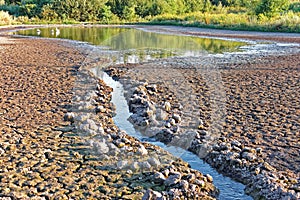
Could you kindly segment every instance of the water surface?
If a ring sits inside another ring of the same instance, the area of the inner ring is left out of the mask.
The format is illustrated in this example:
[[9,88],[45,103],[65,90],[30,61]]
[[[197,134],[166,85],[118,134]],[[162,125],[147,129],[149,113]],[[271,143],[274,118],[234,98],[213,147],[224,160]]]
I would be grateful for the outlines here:
[[176,55],[179,56],[196,56],[205,53],[215,53],[234,52],[238,51],[240,47],[245,45],[245,43],[230,40],[226,40],[207,38],[202,38],[194,36],[170,35],[159,33],[145,31],[133,28],[107,27],[73,27],[55,28],[46,28],[22,30],[16,32],[16,34],[30,36],[35,36],[51,38],[61,38],[87,42],[94,45],[101,46],[110,50],[122,51],[126,53],[127,56],[135,55],[140,60],[146,60],[150,58],[164,58]]

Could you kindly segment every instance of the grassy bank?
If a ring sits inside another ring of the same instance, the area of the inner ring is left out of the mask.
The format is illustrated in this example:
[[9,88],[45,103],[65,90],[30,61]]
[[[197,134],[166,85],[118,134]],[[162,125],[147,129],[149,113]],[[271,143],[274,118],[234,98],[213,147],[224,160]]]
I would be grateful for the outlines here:
[[[166,14],[160,15],[153,17],[148,17],[144,19],[125,20],[115,19],[110,22],[96,21],[85,22],[92,24],[94,23],[99,24],[131,24],[140,23],[150,25],[174,25],[192,27],[211,28],[220,29],[252,31],[273,32],[289,32],[300,33],[300,13],[289,12],[282,15],[271,18],[269,18],[263,15],[257,16],[244,13],[211,13],[193,12],[195,13],[183,14],[184,15]],[[74,24],[83,23],[72,19],[58,20],[47,20],[36,18],[29,18],[25,16],[13,17],[6,12],[0,11],[0,25],[10,25],[33,24]]]
[[300,33],[300,13],[289,12],[283,15],[277,17],[269,18],[262,16],[257,17],[245,14],[236,14],[232,13],[228,14],[222,14],[200,13],[193,13],[179,16],[177,15],[161,15],[154,18],[148,22],[148,24],[171,25],[189,26],[196,27],[208,28],[225,29],[236,30],[259,31],[284,32],[291,32]]

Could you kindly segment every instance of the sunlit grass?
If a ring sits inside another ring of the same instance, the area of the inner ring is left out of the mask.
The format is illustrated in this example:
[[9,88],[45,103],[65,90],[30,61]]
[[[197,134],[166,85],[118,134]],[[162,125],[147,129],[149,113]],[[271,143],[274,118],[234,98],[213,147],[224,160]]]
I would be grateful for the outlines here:
[[0,25],[10,25],[12,22],[13,21],[12,16],[9,15],[8,12],[0,11]]
[[266,31],[296,32],[300,32],[300,14],[298,13],[289,12],[280,16],[272,18],[268,18],[262,15],[258,16],[251,15],[244,13],[220,13],[216,14],[212,13],[192,13],[179,16],[180,15],[173,15],[169,14],[161,15],[154,17],[148,22],[151,24],[172,25],[176,25],[193,26],[200,27],[217,28],[224,29],[243,30]]
[[[84,22],[86,23],[109,24],[144,23],[149,24],[172,25],[188,26],[210,28],[238,30],[263,31],[293,32],[300,33],[300,13],[290,11],[277,17],[269,18],[263,15],[256,16],[245,12],[240,12],[236,13],[229,10],[231,9],[219,9],[221,10],[216,10],[212,13],[206,13],[198,12],[179,15],[169,14],[165,14],[153,17],[148,17],[144,19],[137,18],[133,21],[120,20],[118,17],[110,21],[98,21]],[[57,20],[44,20],[37,18],[29,18],[25,16],[15,17],[11,16],[6,12],[0,11],[0,25],[21,24],[76,24],[81,23],[73,19]]]

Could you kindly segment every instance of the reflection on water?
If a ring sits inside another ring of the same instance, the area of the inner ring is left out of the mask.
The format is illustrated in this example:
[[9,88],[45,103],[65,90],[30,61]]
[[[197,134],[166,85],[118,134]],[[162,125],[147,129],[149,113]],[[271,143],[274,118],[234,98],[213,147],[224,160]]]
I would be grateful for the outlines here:
[[71,27],[55,28],[47,28],[24,30],[18,31],[17,34],[21,35],[36,36],[52,38],[62,38],[86,42],[107,48],[111,50],[115,50],[123,53],[123,61],[119,62],[126,62],[130,63],[150,60],[157,58],[164,58],[176,55],[181,56],[196,56],[205,53],[220,53],[237,51],[239,47],[243,46],[246,43],[225,40],[187,36],[169,35],[143,31],[131,28],[107,27]]

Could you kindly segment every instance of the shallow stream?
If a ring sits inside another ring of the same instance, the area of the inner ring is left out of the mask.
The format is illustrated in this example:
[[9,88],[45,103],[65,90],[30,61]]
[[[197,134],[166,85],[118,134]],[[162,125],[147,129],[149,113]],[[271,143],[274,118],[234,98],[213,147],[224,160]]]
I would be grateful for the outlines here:
[[205,174],[209,174],[213,177],[215,186],[220,190],[219,200],[224,200],[228,199],[229,200],[239,199],[248,200],[253,199],[244,193],[244,185],[233,180],[220,174],[206,163],[202,160],[196,155],[186,150],[177,147],[164,145],[165,144],[144,136],[139,132],[135,130],[132,124],[127,120],[131,114],[128,107],[127,102],[124,96],[124,92],[122,84],[114,80],[105,73],[99,73],[100,78],[104,80],[106,84],[113,88],[112,101],[116,107],[116,111],[117,115],[113,118],[115,123],[120,129],[125,130],[128,134],[137,138],[141,141],[147,142],[157,146],[159,146],[166,150],[172,154],[181,158],[190,164],[192,168],[197,170]]

